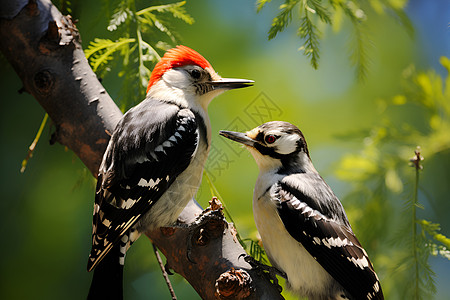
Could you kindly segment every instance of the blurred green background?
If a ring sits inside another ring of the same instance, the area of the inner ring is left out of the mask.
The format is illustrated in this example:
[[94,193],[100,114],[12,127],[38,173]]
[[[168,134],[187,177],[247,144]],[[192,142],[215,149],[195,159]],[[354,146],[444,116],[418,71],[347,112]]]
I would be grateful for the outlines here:
[[[257,14],[254,1],[187,1],[186,9],[195,20],[194,25],[175,24],[183,43],[204,55],[221,76],[252,79],[256,81],[255,87],[226,93],[213,101],[209,109],[214,133],[222,129],[245,131],[271,120],[283,120],[297,125],[303,132],[308,142],[313,163],[344,204],[355,232],[368,251],[389,299],[402,299],[399,283],[407,287],[410,283],[402,277],[401,266],[395,269],[396,259],[405,248],[395,245],[395,233],[400,233],[407,200],[412,197],[414,186],[414,169],[407,164],[419,144],[425,157],[420,179],[419,201],[425,208],[419,212],[419,217],[441,224],[441,234],[450,236],[450,167],[450,130],[444,130],[431,121],[435,115],[448,122],[449,112],[444,108],[450,101],[445,95],[432,105],[409,103],[411,93],[421,96],[428,89],[440,91],[445,88],[436,83],[448,73],[439,61],[441,56],[450,57],[450,4],[447,0],[410,1],[405,10],[416,28],[412,36],[389,14],[369,14],[367,24],[372,43],[369,49],[370,65],[366,80],[358,80],[348,58],[348,45],[352,28],[346,24],[341,32],[324,29],[319,70],[313,70],[305,57],[297,49],[302,45],[291,26],[273,40],[267,41],[267,32],[280,4],[276,0]],[[3,242],[0,252],[0,299],[82,299],[86,296],[92,274],[86,273],[86,263],[90,249],[92,209],[95,181],[76,156],[61,145],[50,146],[48,142],[53,128],[48,125],[24,174],[20,174],[20,166],[44,116],[44,111],[30,95],[17,93],[22,86],[16,74],[2,56],[0,85],[3,92],[0,133],[2,142],[0,148],[1,174],[0,231]],[[256,238],[251,202],[253,187],[258,171],[252,157],[240,147],[213,134],[213,144],[206,170],[231,214],[242,237]],[[128,251],[124,283],[126,299],[169,299],[169,295],[152,254],[152,247],[144,236]],[[80,1],[71,7],[85,47],[96,37],[103,37],[108,21],[104,16],[102,2]],[[429,261],[434,272],[437,290],[435,299],[450,299],[450,262],[445,258],[432,256]],[[171,276],[179,299],[200,299],[194,291],[179,275]],[[117,98],[122,77],[108,75],[102,82],[113,99]],[[204,180],[196,198],[204,208],[211,196],[209,187]],[[441,134],[431,139],[425,138],[437,132]]]

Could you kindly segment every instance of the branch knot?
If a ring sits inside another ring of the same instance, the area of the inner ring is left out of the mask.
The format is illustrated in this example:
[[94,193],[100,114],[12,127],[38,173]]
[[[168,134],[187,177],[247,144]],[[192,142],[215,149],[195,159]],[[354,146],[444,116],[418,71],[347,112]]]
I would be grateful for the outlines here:
[[237,269],[231,268],[229,271],[222,273],[216,281],[215,288],[216,286],[216,297],[219,299],[242,299],[246,298],[251,295],[254,290],[252,279],[246,271],[242,269]]
[[54,77],[50,71],[50,70],[46,69],[40,71],[35,74],[34,79],[34,83],[37,90],[41,95],[45,95],[49,94],[54,84]]

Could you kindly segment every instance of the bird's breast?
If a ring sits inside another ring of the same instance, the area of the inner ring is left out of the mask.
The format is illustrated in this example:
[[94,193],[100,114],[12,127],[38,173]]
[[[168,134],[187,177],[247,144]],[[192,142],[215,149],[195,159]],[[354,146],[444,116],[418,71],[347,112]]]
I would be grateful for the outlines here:
[[269,190],[261,196],[253,198],[253,209],[255,222],[266,252],[272,264],[287,274],[289,289],[298,294],[305,296],[321,293],[330,285],[332,278],[308,252],[306,249],[289,234],[279,216],[275,202],[271,198]]

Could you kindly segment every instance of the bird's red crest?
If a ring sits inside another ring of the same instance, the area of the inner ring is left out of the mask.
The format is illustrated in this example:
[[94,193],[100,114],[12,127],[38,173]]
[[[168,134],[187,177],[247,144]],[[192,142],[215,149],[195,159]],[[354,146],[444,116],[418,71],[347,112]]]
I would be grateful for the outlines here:
[[170,69],[175,67],[179,67],[187,65],[197,65],[205,69],[208,67],[212,69],[212,67],[208,61],[204,57],[194,50],[182,45],[180,45],[175,48],[170,49],[165,53],[160,62],[158,62],[152,72],[147,89],[147,93],[153,84],[155,84],[163,75],[166,71]]

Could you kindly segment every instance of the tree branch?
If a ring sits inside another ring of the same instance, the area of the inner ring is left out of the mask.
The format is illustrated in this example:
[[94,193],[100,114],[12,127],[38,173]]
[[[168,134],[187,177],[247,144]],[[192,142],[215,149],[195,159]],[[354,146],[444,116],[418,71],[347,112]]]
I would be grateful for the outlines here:
[[[27,92],[34,96],[49,115],[56,128],[56,132],[52,135],[51,143],[58,142],[68,147],[75,152],[95,177],[105,149],[109,140],[108,132],[112,132],[122,114],[98,80],[89,65],[82,50],[78,31],[70,18],[62,15],[50,1],[15,1],[1,0],[0,5],[0,48],[21,79]],[[19,7],[23,7],[15,17],[11,16]],[[14,11],[7,11],[8,8]]]
[[[0,49],[20,77],[27,92],[34,96],[49,115],[56,128],[51,141],[67,146],[78,156],[95,177],[109,139],[110,135],[122,114],[98,80],[88,63],[81,48],[79,33],[69,16],[63,16],[49,0],[30,1],[16,0],[0,0]],[[192,200],[180,216],[179,220],[182,226],[162,228],[146,234],[165,255],[169,266],[188,280],[202,298],[207,299],[217,298],[222,299],[282,299],[276,288],[263,276],[251,268],[239,255],[246,253],[235,237],[235,230],[232,224],[227,223],[221,213],[221,206],[214,202],[212,210],[202,216],[200,220],[196,220],[203,210]]]

